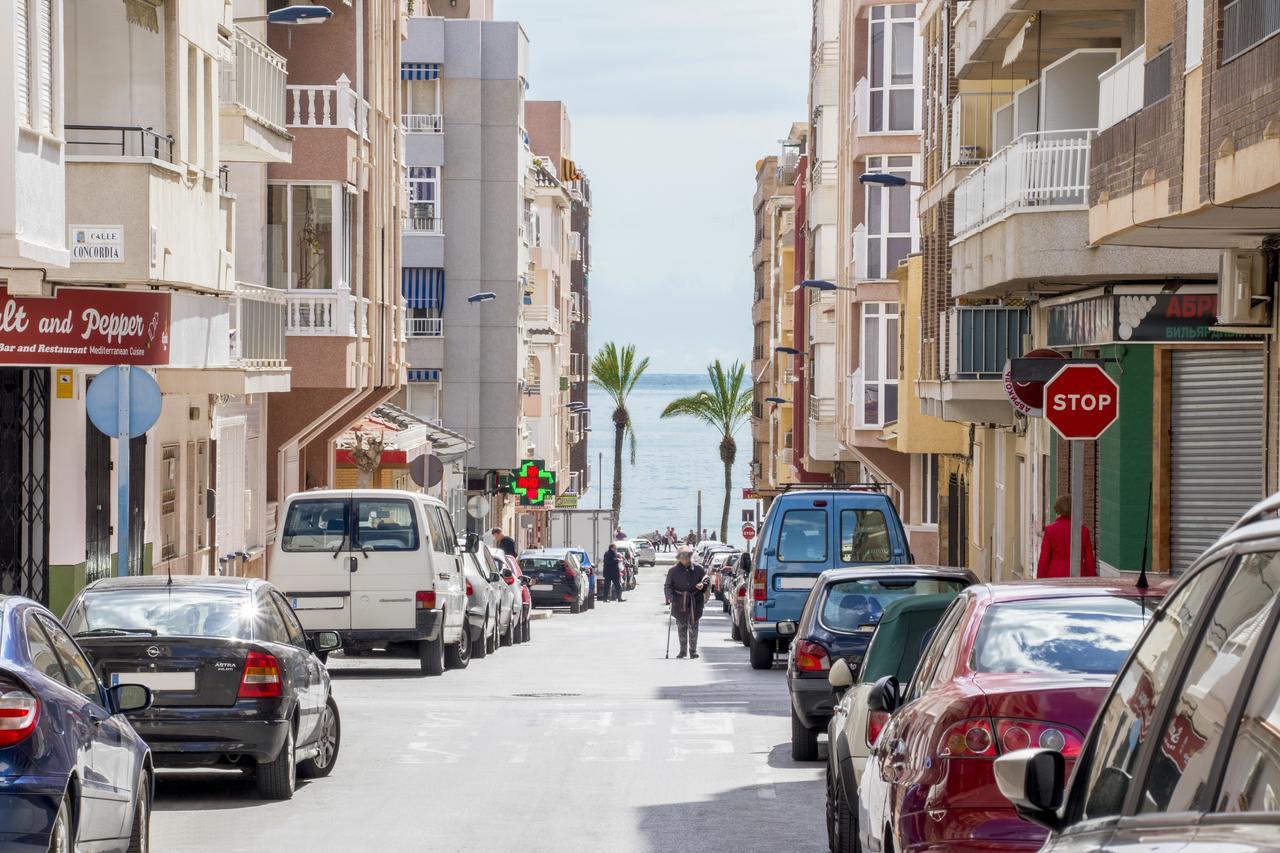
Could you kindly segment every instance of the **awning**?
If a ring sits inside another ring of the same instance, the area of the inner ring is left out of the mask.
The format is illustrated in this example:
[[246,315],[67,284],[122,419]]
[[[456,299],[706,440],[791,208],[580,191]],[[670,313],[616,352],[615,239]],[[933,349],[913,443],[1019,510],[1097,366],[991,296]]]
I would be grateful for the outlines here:
[[441,369],[427,369],[409,368],[407,371],[407,381],[412,382],[437,382],[441,381]]
[[401,80],[436,80],[440,75],[440,68],[439,64],[431,63],[401,63]]
[[413,309],[426,309],[432,311],[435,317],[441,316],[444,294],[444,270],[436,268],[402,268],[402,293],[406,301],[406,307]]

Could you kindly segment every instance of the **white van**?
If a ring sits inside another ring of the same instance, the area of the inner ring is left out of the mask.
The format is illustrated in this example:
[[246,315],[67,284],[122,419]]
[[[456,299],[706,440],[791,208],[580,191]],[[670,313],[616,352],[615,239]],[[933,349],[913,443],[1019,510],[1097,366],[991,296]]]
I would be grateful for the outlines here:
[[269,579],[286,595],[309,635],[319,631],[338,631],[346,653],[358,655],[376,648],[419,659],[423,675],[440,675],[445,668],[465,668],[470,655],[465,582],[460,550],[446,506],[437,499],[408,491],[365,489],[357,490],[316,490],[293,494],[285,501],[268,571]]

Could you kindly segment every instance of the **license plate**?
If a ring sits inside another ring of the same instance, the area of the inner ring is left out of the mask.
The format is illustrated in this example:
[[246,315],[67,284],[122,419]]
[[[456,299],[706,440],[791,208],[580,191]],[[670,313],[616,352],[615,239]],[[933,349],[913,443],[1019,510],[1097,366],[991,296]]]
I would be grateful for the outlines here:
[[291,597],[291,606],[295,611],[312,610],[340,610],[344,608],[345,598],[338,596],[333,597]]
[[775,588],[779,590],[807,590],[812,588],[816,582],[816,577],[812,576],[778,576],[775,581]]
[[111,676],[111,686],[122,684],[138,684],[147,687],[156,692],[191,692],[195,690],[195,672],[113,672]]
[[535,584],[530,588],[534,591],[554,591],[554,584]]

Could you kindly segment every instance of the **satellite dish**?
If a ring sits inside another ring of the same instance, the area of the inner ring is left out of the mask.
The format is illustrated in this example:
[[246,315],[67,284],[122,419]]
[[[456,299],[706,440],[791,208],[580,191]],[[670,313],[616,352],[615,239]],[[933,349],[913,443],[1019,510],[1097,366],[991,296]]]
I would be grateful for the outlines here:
[[435,454],[416,457],[410,464],[410,477],[416,485],[426,488],[433,487],[441,481],[444,471],[443,463]]
[[466,507],[469,515],[474,518],[481,519],[488,515],[490,508],[490,503],[488,499],[482,495],[474,495],[468,499]]

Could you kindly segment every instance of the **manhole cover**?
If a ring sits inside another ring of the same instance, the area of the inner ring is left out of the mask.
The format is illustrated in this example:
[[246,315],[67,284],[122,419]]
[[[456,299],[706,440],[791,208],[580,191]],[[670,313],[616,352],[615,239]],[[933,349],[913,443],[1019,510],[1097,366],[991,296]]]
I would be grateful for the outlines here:
[[579,697],[583,694],[571,692],[535,692],[531,693],[522,693],[512,694],[516,698],[570,698]]

